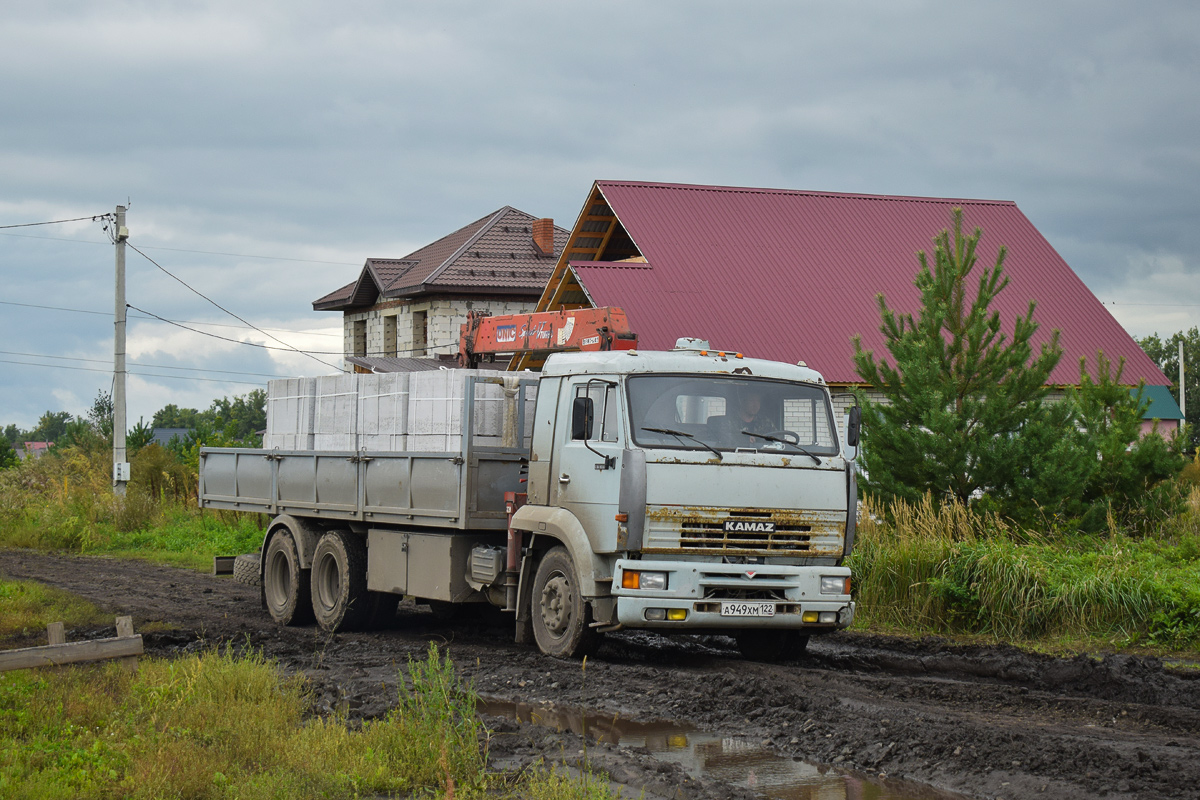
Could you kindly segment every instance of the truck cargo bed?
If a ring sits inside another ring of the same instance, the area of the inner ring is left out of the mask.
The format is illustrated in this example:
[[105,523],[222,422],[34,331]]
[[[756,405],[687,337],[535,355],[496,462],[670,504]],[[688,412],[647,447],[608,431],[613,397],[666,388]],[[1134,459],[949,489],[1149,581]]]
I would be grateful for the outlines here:
[[520,379],[518,393],[510,402],[516,437],[513,446],[481,445],[474,434],[477,398],[476,385],[498,383],[497,378],[471,375],[463,382],[463,397],[440,400],[461,410],[455,421],[461,435],[441,439],[458,443],[458,449],[429,451],[202,448],[198,499],[201,507],[372,523],[463,529],[502,530],[506,528],[505,491],[524,491],[523,470],[528,455],[524,391],[537,385],[535,380]]

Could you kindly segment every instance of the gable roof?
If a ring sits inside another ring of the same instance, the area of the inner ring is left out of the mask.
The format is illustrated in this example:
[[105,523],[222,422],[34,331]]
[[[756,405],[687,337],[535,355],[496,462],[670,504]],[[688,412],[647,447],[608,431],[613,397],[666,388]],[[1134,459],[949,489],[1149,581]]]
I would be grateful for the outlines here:
[[[1167,386],[1155,385],[1147,385],[1144,390],[1144,398],[1148,401],[1148,405],[1143,415],[1143,419],[1148,420],[1156,419],[1182,421],[1184,417],[1177,402],[1171,394]],[[1132,389],[1130,394],[1136,394],[1136,389]]]
[[508,205],[398,259],[368,258],[357,280],[313,302],[314,310],[351,310],[368,307],[383,299],[394,299],[444,292],[536,295],[545,285],[569,232],[556,225],[554,256],[542,255],[533,245],[531,227],[536,218]]
[[891,362],[881,331],[876,295],[882,293],[892,310],[917,314],[921,298],[913,282],[918,271],[917,250],[932,254],[932,237],[952,224],[951,209],[963,208],[964,229],[982,228],[974,274],[993,264],[1001,243],[1009,249],[1004,266],[1011,283],[992,303],[1010,337],[1015,316],[1026,313],[1029,300],[1037,300],[1035,348],[1057,327],[1064,353],[1048,382],[1058,385],[1078,384],[1080,357],[1094,365],[1098,348],[1113,362],[1126,358],[1124,378],[1157,386],[1170,383],[1012,201],[891,196],[597,180],[537,309],[610,305],[624,308],[643,349],[670,349],[680,335],[709,339],[714,347],[785,362],[804,360],[834,384],[862,384],[854,366],[852,336],[860,334],[864,348]]

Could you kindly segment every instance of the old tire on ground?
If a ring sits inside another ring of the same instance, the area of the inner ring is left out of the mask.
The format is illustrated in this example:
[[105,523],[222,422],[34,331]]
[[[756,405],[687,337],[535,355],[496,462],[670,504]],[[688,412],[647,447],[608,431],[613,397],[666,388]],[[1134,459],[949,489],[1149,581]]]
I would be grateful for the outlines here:
[[578,581],[573,561],[565,548],[559,546],[548,551],[540,561],[534,581],[531,608],[534,637],[540,650],[548,655],[560,658],[575,658],[593,653],[599,644],[600,636],[594,628],[588,627],[591,620],[590,609],[578,591]]
[[348,531],[331,531],[322,536],[314,552],[311,579],[312,608],[318,625],[325,631],[356,630],[364,628],[371,617],[370,598],[368,594],[366,570],[367,556],[364,537]]
[[237,556],[234,562],[233,573],[233,581],[251,586],[258,586],[260,582],[260,567],[261,561],[259,553],[251,553]]
[[809,637],[790,630],[748,630],[739,632],[735,637],[742,656],[748,660],[763,662],[775,662],[798,655],[806,649]]
[[263,594],[268,612],[276,622],[286,625],[297,625],[309,622],[313,619],[310,595],[310,571],[301,568],[299,554],[292,532],[282,527],[271,538],[266,549],[263,576]]

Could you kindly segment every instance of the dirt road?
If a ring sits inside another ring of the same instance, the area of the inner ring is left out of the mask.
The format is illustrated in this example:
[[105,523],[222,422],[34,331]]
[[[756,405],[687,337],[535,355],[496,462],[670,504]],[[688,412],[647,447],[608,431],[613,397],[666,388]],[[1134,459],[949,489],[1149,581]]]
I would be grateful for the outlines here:
[[[398,670],[410,657],[421,658],[430,640],[445,644],[461,671],[483,695],[523,702],[585,707],[599,718],[678,721],[725,736],[769,743],[778,753],[894,778],[906,778],[975,797],[1114,798],[1200,798],[1200,669],[1169,668],[1156,659],[1125,656],[1050,658],[1006,648],[953,647],[941,642],[846,634],[813,641],[806,656],[781,666],[743,662],[730,641],[717,637],[668,639],[637,633],[611,635],[583,672],[579,663],[558,661],[511,642],[509,632],[480,621],[444,623],[423,608],[403,603],[391,630],[327,636],[314,627],[278,628],[259,606],[258,590],[223,578],[138,562],[0,550],[0,575],[43,582],[82,595],[114,613],[133,614],[136,628],[164,621],[171,629],[145,635],[149,653],[167,656],[229,641],[259,648],[289,669],[305,672],[312,681],[317,711],[347,708],[353,718],[381,715],[394,703]],[[622,785],[660,797],[751,797],[746,790],[686,777],[678,767],[656,761],[643,750],[591,744],[588,759]],[[522,764],[540,756],[570,761],[581,744],[577,737],[497,719],[491,753],[506,764]],[[71,639],[94,634],[77,630]]]

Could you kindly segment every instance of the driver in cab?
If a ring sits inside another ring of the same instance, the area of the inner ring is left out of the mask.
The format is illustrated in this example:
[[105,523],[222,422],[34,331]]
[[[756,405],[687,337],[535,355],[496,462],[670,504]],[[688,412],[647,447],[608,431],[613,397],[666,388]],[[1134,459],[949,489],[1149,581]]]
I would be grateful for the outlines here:
[[742,432],[765,435],[777,430],[778,426],[763,411],[763,394],[761,389],[751,388],[739,389],[733,401],[733,413],[711,418],[708,422],[709,426],[722,446],[733,447],[754,447],[758,444],[762,443],[762,439],[746,435]]

